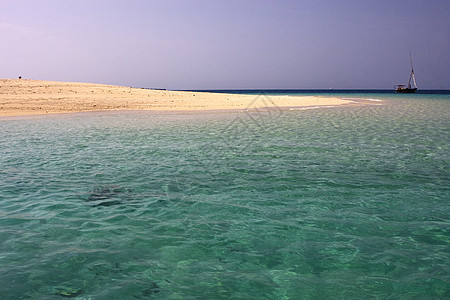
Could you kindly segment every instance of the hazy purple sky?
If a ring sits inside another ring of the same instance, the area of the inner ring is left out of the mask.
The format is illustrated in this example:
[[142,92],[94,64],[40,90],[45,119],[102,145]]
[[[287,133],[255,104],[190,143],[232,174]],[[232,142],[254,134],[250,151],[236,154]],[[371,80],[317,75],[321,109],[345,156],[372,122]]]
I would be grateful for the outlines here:
[[444,0],[258,0],[222,1],[206,0],[191,0],[0,0],[0,78],[15,78],[21,76],[34,79],[104,83],[140,87],[156,87],[176,89],[299,88],[391,88],[394,84],[407,82],[410,68],[408,50],[412,52],[418,87],[424,89],[450,89],[450,0]]

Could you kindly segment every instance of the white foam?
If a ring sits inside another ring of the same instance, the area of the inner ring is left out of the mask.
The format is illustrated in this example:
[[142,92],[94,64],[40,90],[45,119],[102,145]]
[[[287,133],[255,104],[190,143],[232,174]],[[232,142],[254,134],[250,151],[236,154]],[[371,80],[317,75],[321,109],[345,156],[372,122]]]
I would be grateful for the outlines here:
[[327,106],[316,106],[302,107],[298,107],[290,108],[290,110],[305,110],[316,109],[330,107],[337,107],[335,106],[329,105]]
[[372,99],[356,98],[340,98],[343,100],[348,100],[363,101],[372,101],[381,102],[384,100],[378,99]]

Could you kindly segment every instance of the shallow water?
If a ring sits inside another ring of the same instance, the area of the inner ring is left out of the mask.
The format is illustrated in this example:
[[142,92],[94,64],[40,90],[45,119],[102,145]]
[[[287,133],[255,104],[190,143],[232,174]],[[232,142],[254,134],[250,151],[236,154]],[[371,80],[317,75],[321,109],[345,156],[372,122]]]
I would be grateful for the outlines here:
[[151,299],[352,299],[443,299],[450,298],[450,201],[450,95],[387,95],[350,93],[341,97],[384,100],[373,105],[297,110],[282,110],[202,114],[194,113],[107,112],[21,118],[3,118],[0,123],[0,299]]

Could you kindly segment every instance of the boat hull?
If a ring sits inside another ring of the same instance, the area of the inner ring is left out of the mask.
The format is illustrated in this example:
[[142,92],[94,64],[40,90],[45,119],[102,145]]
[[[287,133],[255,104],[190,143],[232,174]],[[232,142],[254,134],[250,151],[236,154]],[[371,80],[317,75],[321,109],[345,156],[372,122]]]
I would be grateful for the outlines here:
[[396,91],[396,93],[415,93],[417,89],[418,88],[397,88]]

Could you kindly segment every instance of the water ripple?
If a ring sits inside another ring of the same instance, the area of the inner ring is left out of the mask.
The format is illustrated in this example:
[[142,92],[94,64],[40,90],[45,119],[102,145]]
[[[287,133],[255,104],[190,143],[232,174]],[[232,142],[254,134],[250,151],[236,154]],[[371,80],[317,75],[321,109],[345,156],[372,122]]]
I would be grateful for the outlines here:
[[188,113],[158,114],[143,112],[118,112],[90,115],[71,115],[0,122],[1,137],[0,164],[0,293],[6,299],[28,298],[43,299],[70,297],[78,299],[217,298],[270,299],[383,298],[449,298],[449,213],[450,160],[449,156],[450,100],[440,98],[400,98],[384,96],[383,105],[269,112],[214,113],[201,115]]

